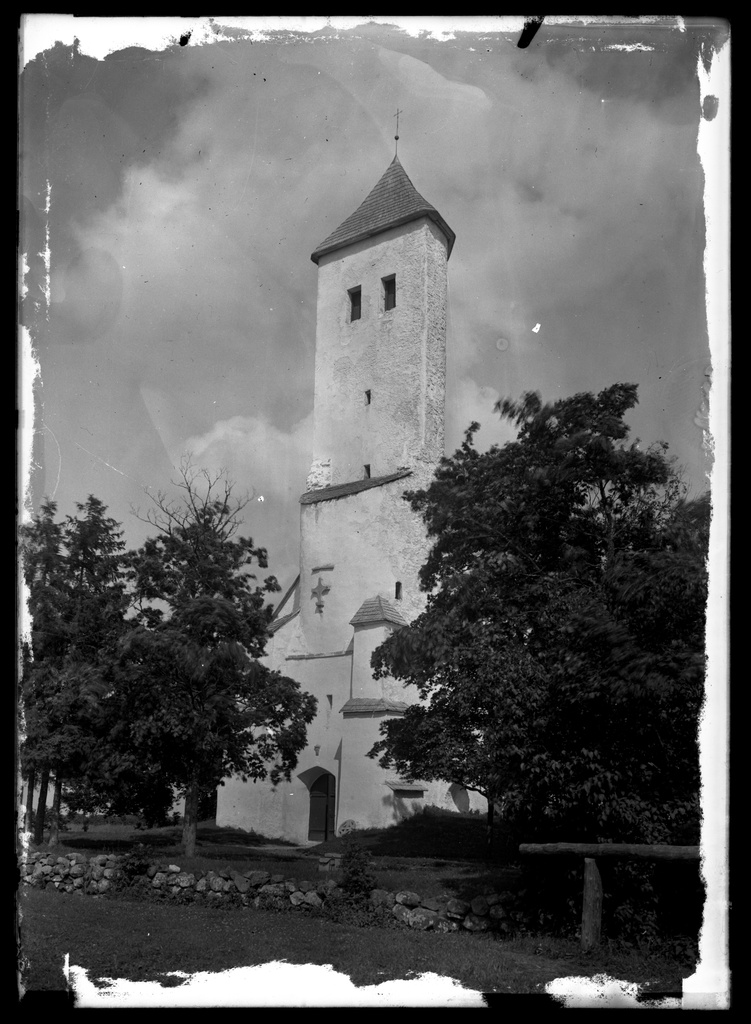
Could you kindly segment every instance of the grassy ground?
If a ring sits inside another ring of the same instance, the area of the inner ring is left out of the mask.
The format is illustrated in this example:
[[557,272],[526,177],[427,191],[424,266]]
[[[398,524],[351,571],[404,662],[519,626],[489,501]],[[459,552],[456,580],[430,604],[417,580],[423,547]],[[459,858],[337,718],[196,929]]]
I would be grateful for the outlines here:
[[[515,888],[517,868],[500,860],[485,860],[486,842],[484,820],[476,815],[460,816],[437,812],[414,817],[386,830],[359,831],[358,838],[376,865],[373,870],[378,886],[393,891],[409,889],[427,898],[444,894],[469,900],[488,887],[501,891]],[[77,825],[61,833],[56,853],[77,851],[92,855],[99,853],[125,853],[139,843],[152,847],[156,859],[175,862],[185,871],[197,872],[226,867],[243,872],[250,868],[284,874],[287,878],[319,880],[318,855],[343,851],[343,840],[337,839],[310,847],[298,847],[290,843],[204,822],[199,825],[195,858],[187,858],[180,852],[181,827],[173,826],[144,831],[127,824],[96,823],[85,832]]]
[[[485,816],[475,814],[460,814],[427,807],[425,813],[417,815],[389,828],[358,831],[357,838],[374,857],[411,857],[449,860],[502,862],[508,859],[504,854],[504,837],[499,825],[494,829],[494,850],[491,856],[488,852]],[[120,823],[99,820],[91,822],[86,832],[79,821],[60,833],[60,844],[86,851],[100,852],[106,846],[114,852],[128,849],[136,842],[143,842],[165,851],[178,850],[181,837],[181,825],[146,830],[136,828],[134,818]],[[301,850],[317,855],[341,851],[346,840],[336,838],[324,843],[300,846],[278,838],[268,838],[250,831],[216,826],[213,822],[206,821],[199,824],[197,848],[199,853],[218,858],[228,853],[250,861],[272,848],[277,856],[286,850],[292,855],[299,855]]]
[[[488,854],[486,820],[485,815],[471,814],[460,814],[429,808],[424,813],[413,816],[388,829],[358,831],[357,838],[371,855],[378,857],[412,857],[448,860],[504,862],[509,858],[504,853],[504,838],[499,824],[494,830],[493,853]],[[321,854],[341,851],[346,840],[335,838],[319,845],[315,850]]]
[[[128,818],[121,821],[95,821],[85,831],[81,823],[74,823],[59,833],[59,847],[89,854],[104,852],[122,853],[132,849],[135,844],[141,843],[153,847],[159,856],[170,856],[180,850],[182,826],[177,825],[148,829],[138,829]],[[210,821],[199,823],[197,839],[197,848],[201,855],[215,860],[230,856],[247,861],[253,861],[271,849],[276,857],[285,853],[300,856],[301,848],[282,839],[271,839],[244,830],[218,827]]]
[[[413,931],[358,928],[299,913],[274,913],[258,910],[221,910],[198,906],[175,906],[69,895],[25,887],[19,897],[22,951],[27,963],[25,986],[30,993],[64,990],[62,967],[66,952],[72,964],[86,968],[91,979],[106,976],[155,981],[168,971],[216,971],[279,960],[295,963],[330,964],[362,986],[429,971],[458,980],[467,987],[486,992],[513,993],[539,992],[547,981],[566,975],[592,976],[598,972],[645,985],[652,991],[680,993],[680,979],[692,968],[621,947],[603,946],[595,955],[583,955],[574,941],[527,937],[508,940],[492,935],[438,934]],[[358,833],[372,859],[377,885],[395,891],[408,888],[425,896],[449,895],[467,899],[491,886],[498,891],[514,888],[518,871],[512,863],[486,859],[484,820],[475,816],[449,816],[438,813],[418,816],[388,830]],[[186,859],[180,852],[180,827],[141,831],[131,825],[98,823],[85,832],[75,827],[61,833],[56,852],[123,853],[139,842],[152,847],[158,860],[173,862],[190,871],[232,867],[242,871],[252,867],[293,878],[319,880],[318,855],[342,849],[340,839],[308,849],[207,823],[199,826],[196,858]]]
[[568,975],[591,976],[598,973],[647,984],[652,991],[680,993],[680,971],[668,963],[605,948],[593,956],[582,955],[574,942],[533,939],[502,941],[491,935],[437,934],[407,930],[371,930],[340,924],[294,912],[276,914],[259,910],[222,911],[203,907],[171,907],[161,904],[108,900],[26,888],[20,897],[22,947],[28,966],[23,984],[32,992],[62,990],[66,986],[62,968],[67,953],[71,964],[85,968],[91,980],[107,977],[175,983],[162,977],[169,971],[219,971],[280,960],[300,964],[330,964],[360,987],[429,971],[459,980],[465,987],[489,993],[540,993],[547,981]]

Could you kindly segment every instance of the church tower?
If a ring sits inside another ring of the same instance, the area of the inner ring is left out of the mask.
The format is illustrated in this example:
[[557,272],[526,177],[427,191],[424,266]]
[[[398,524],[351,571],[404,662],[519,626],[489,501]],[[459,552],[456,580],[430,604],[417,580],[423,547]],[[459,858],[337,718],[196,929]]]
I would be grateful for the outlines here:
[[359,208],[317,247],[311,257],[318,267],[313,462],[302,504],[301,580],[315,576],[314,567],[335,562],[340,566],[332,577],[323,573],[322,583],[331,587],[324,606],[303,603],[301,614],[308,636],[317,635],[324,647],[346,642],[343,630],[363,600],[383,593],[410,620],[423,608],[416,578],[426,550],[424,530],[402,498],[404,490],[427,486],[444,452],[444,418],[446,345],[447,262],[456,236],[433,206],[421,198],[396,157]]
[[456,236],[437,211],[419,195],[396,157],[361,206],[315,249],[311,259],[319,266],[316,345],[314,462],[309,485],[313,487],[387,475],[401,469],[433,468],[443,454],[447,262]]
[[419,698],[394,680],[374,680],[370,664],[371,654],[390,632],[408,625],[425,607],[417,576],[429,549],[423,524],[403,499],[404,491],[427,487],[444,452],[447,264],[456,236],[436,209],[419,194],[396,157],[359,207],[315,249],[311,257],[318,268],[313,461],[301,502],[300,574],[276,610],[266,662],[316,696],[319,706],[291,782],[275,788],[228,779],[219,791],[217,822],[302,842],[324,840],[343,828],[387,826],[429,804],[457,807],[456,787],[395,778],[366,755],[378,738],[382,719],[402,713]]

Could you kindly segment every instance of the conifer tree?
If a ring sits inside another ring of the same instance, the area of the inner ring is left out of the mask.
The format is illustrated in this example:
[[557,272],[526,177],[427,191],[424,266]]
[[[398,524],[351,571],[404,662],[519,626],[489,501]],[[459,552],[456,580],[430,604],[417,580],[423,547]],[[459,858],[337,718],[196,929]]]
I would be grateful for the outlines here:
[[31,621],[30,636],[25,640],[21,692],[23,742],[21,748],[22,770],[31,788],[36,777],[41,781],[34,833],[35,842],[42,842],[49,776],[54,777],[55,785],[50,843],[56,843],[63,784],[77,784],[95,776],[107,729],[103,701],[112,683],[112,668],[118,642],[125,628],[125,581],[122,574],[123,546],[118,523],[106,515],[106,507],[92,495],[77,507],[78,514],[56,523],[57,505],[48,499],[30,524],[21,528],[22,559]]

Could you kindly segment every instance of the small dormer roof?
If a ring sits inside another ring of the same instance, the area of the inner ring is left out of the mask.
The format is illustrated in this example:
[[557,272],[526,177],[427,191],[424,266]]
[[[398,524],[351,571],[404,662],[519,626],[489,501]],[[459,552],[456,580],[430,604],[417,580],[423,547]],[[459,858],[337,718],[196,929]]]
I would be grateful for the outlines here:
[[372,623],[388,622],[401,627],[409,625],[401,613],[386,599],[378,595],[364,601],[355,615],[350,621],[350,625],[374,624]]
[[429,217],[440,229],[447,240],[447,259],[450,255],[455,239],[455,234],[435,208],[418,193],[396,156],[385,173],[357,210],[320,244],[310,257],[317,264],[322,256],[348,245],[421,217]]

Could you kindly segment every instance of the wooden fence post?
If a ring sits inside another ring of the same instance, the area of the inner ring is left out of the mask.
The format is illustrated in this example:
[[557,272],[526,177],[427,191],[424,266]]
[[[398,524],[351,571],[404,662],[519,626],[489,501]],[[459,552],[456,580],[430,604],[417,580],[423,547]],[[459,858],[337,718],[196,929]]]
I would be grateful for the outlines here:
[[584,857],[584,881],[581,936],[581,947],[583,951],[587,951],[600,944],[601,936],[602,902],[603,895],[601,878],[596,859],[589,857]]
[[630,844],[608,843],[595,844],[571,843],[551,843],[547,844],[520,844],[519,853],[523,856],[535,855],[558,856],[584,856],[584,882],[581,939],[581,949],[588,950],[599,944],[601,937],[602,895],[602,882],[596,858],[607,857],[613,858],[675,861],[700,860],[700,846],[677,846],[654,844]]

